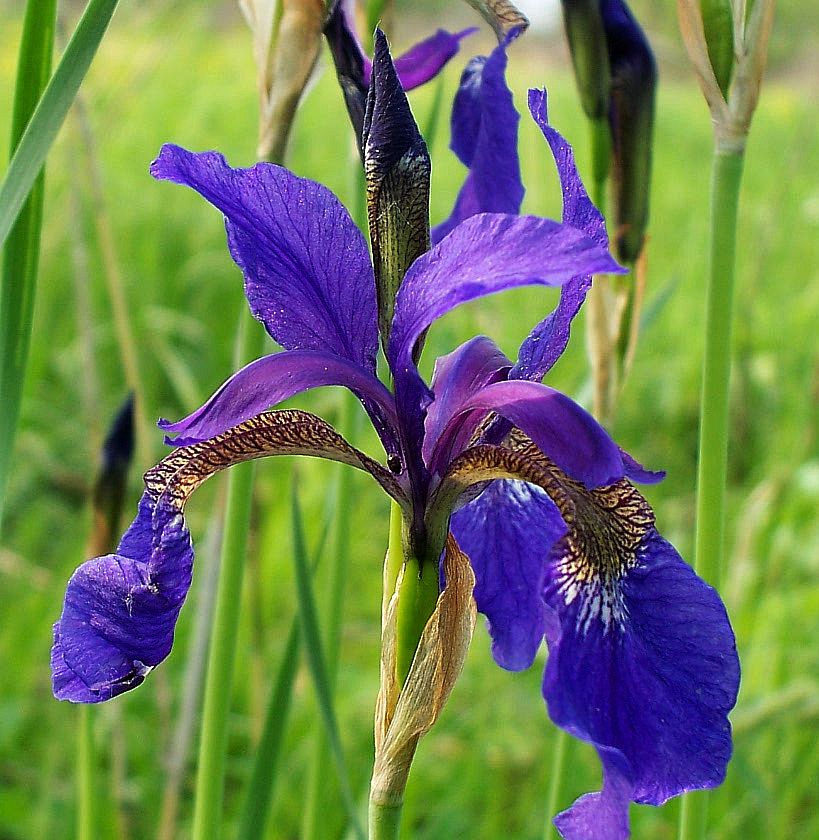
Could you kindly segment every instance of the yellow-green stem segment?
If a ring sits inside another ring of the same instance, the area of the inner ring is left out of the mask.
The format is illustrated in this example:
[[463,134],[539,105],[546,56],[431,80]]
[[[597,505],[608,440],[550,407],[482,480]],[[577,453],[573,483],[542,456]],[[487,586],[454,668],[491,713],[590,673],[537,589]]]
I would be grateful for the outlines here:
[[[726,487],[733,296],[738,203],[744,160],[744,152],[721,150],[718,144],[714,155],[711,189],[711,219],[710,252],[706,306],[706,327],[701,400],[696,522],[695,571],[714,587],[718,587],[723,563],[725,492]],[[703,791],[684,796],[680,813],[679,840],[700,840],[706,833],[708,794]]]

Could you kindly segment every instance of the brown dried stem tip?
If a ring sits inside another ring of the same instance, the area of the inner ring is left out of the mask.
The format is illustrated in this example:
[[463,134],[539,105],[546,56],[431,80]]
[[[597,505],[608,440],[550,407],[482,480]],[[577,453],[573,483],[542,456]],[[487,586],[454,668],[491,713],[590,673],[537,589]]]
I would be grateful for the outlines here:
[[239,0],[239,4],[252,31],[260,107],[258,154],[260,159],[281,163],[284,157],[290,132],[298,105],[313,70],[319,53],[323,21],[326,13],[323,0]]

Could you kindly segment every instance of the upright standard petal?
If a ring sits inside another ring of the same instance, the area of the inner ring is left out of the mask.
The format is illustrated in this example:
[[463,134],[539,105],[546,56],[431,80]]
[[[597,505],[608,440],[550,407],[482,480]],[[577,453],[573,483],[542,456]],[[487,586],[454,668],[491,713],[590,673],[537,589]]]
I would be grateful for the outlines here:
[[80,566],[69,581],[61,617],[55,625],[51,661],[55,697],[85,704],[107,700],[139,685],[149,671],[170,654],[177,618],[190,586],[193,560],[190,536],[183,518],[185,504],[195,489],[216,472],[243,461],[284,454],[303,454],[339,461],[370,473],[404,509],[408,503],[403,487],[389,471],[353,447],[321,419],[304,412],[284,411],[261,414],[211,439],[175,450],[145,474],[146,490],[140,503],[138,515],[119,545],[116,554],[95,558]]
[[262,163],[247,169],[232,169],[218,152],[192,153],[173,145],[165,145],[150,170],[155,177],[183,184],[196,190],[224,214],[231,254],[245,275],[245,291],[253,313],[278,343],[290,350],[319,350],[335,353],[374,373],[378,338],[375,284],[365,240],[342,204],[325,186],[298,177],[279,166]]
[[464,71],[453,106],[451,125],[452,136],[451,148],[469,171],[449,219],[435,227],[432,233],[432,241],[437,243],[465,219],[480,212],[519,213],[524,193],[517,151],[519,114],[514,106],[512,95],[506,84],[505,75],[507,60],[505,44],[500,44],[489,56],[473,57]]
[[[591,239],[605,247],[609,246],[604,217],[590,200],[577,170],[571,145],[548,123],[546,90],[529,90],[529,111],[543,134],[555,159],[563,196],[563,222],[582,231]],[[591,274],[580,274],[562,286],[558,306],[535,327],[520,347],[518,360],[509,377],[535,380],[541,380],[564,351],[569,339],[571,324],[583,303],[592,281]]]
[[[478,336],[462,345],[454,351],[436,359],[431,385],[435,399],[430,405],[425,420],[425,428],[422,452],[425,462],[433,473],[446,465],[454,454],[463,450],[469,443],[473,425],[464,423],[463,433],[448,436],[446,453],[438,446],[441,436],[452,418],[461,413],[464,403],[487,385],[505,379],[511,363],[492,340],[484,336]],[[478,410],[482,419],[486,412]]]
[[573,537],[571,531],[552,548],[543,598],[559,619],[546,631],[550,650],[544,681],[544,693],[553,722],[597,748],[604,770],[603,791],[582,797],[554,822],[566,838],[626,838],[629,800],[657,805],[684,791],[715,786],[722,782],[731,753],[730,725],[727,716],[736,701],[740,672],[732,629],[718,594],[700,579],[653,527],[650,508],[628,482],[621,483],[589,495],[576,509],[580,529]]
[[387,356],[394,377],[398,410],[412,440],[422,441],[424,412],[432,396],[418,373],[413,358],[414,345],[431,323],[460,304],[509,288],[533,284],[557,286],[580,274],[622,271],[605,249],[572,227],[537,217],[500,214],[479,214],[468,219],[412,265],[397,295],[394,321]]
[[245,366],[220,387],[206,403],[190,415],[176,422],[160,421],[159,426],[165,431],[180,436],[168,442],[180,447],[213,437],[299,393],[317,387],[329,385],[342,385],[353,391],[362,401],[369,412],[388,452],[394,451],[397,425],[393,396],[376,377],[360,367],[336,355],[317,351],[284,351],[264,357]]

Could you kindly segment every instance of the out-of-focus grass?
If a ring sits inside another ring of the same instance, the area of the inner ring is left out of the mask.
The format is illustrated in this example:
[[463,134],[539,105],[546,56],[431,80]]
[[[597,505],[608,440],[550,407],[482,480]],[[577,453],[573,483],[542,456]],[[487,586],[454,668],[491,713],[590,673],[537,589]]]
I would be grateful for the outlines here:
[[[714,838],[819,836],[817,725],[819,677],[819,454],[816,444],[819,299],[819,140],[814,130],[819,110],[794,90],[771,84],[763,97],[750,145],[741,211],[731,460],[730,557],[724,592],[738,632],[744,672],[737,722],[736,754],[726,784],[711,800]],[[73,824],[73,744],[78,710],[51,699],[48,668],[51,623],[58,617],[65,580],[81,559],[88,519],[82,500],[94,470],[93,417],[107,418],[121,399],[124,384],[88,199],[86,164],[74,121],[68,123],[50,160],[40,291],[7,516],[7,542],[0,552],[0,838],[68,838]],[[194,194],[152,181],[146,168],[164,141],[222,150],[233,164],[251,164],[255,142],[255,92],[248,37],[236,14],[226,21],[210,11],[163,11],[156,4],[122,9],[85,87],[144,375],[150,413],[175,417],[193,408],[229,374],[231,346],[242,302],[240,276],[227,254],[221,218]],[[647,465],[669,469],[668,479],[649,491],[662,531],[690,556],[710,139],[707,112],[692,81],[660,88],[648,304],[666,299],[644,334],[615,430],[618,440]],[[407,838],[537,838],[542,832],[552,730],[538,694],[542,659],[524,674],[506,674],[493,665],[480,627],[466,669],[439,724],[420,748],[408,791]],[[387,502],[363,476],[354,475],[353,564],[339,675],[340,722],[354,783],[363,794],[369,773],[372,709],[376,692],[380,570],[387,530]],[[124,800],[131,838],[153,837],[163,784],[169,725],[179,704],[186,648],[197,605],[196,582],[171,657],[140,689],[119,699],[121,724],[104,707],[96,710],[103,812],[115,837],[111,796],[104,792],[112,725],[124,726],[128,755]],[[261,639],[268,680],[276,669],[295,604],[285,462],[262,464],[252,540],[257,556],[248,584],[263,588]],[[350,203],[352,141],[333,76],[325,71],[310,93],[296,127],[290,163],[298,173],[320,178]],[[522,290],[457,310],[432,329],[425,362],[478,331],[495,336],[509,354],[555,299],[548,291]],[[296,837],[316,715],[308,676],[301,672],[269,837]],[[241,805],[263,698],[247,655],[239,657],[227,783],[226,818],[234,821]],[[586,137],[568,74],[549,69],[532,41],[514,48],[510,66],[519,109],[528,83],[549,85],[552,121],[575,143],[583,163]],[[553,214],[560,208],[556,182],[544,143],[525,115],[521,134],[527,210]],[[87,243],[94,360],[84,356],[72,275],[72,225]],[[434,146],[433,219],[444,217],[462,175],[441,134]],[[549,382],[575,395],[583,393],[586,377],[581,323]],[[565,787],[565,803],[599,783],[597,762],[588,748],[575,745]],[[635,837],[672,838],[677,806],[632,809]],[[300,468],[307,519],[318,524],[330,466],[310,461]],[[190,505],[191,532],[203,543],[215,489],[207,486]],[[330,388],[298,401],[333,421],[341,410],[338,395]],[[9,90],[17,28],[5,18],[0,87]],[[92,365],[99,379],[101,400],[89,406],[83,385]],[[412,95],[421,124],[433,99],[431,88]],[[80,189],[85,211],[77,217],[68,201],[71,189]],[[243,613],[243,648],[252,644],[251,614]],[[0,137],[7,131],[8,102],[0,99]],[[467,50],[492,45],[485,32]],[[454,66],[446,76],[451,89],[459,76]]]

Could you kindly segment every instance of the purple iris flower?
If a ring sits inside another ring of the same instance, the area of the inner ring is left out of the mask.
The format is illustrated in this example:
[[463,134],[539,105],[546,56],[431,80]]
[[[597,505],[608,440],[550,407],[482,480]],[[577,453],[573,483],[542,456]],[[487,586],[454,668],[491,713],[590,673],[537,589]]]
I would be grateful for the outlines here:
[[[555,821],[566,838],[627,836],[629,801],[658,803],[685,790],[720,784],[732,749],[727,714],[735,703],[739,674],[733,634],[718,594],[699,579],[655,529],[653,511],[631,482],[659,480],[620,449],[598,423],[571,399],[539,381],[562,352],[592,273],[622,271],[608,253],[603,221],[582,187],[568,143],[547,123],[544,92],[530,91],[529,108],[555,157],[564,196],[563,222],[516,214],[522,192],[505,179],[491,192],[492,154],[501,133],[514,143],[503,154],[514,154],[517,119],[504,81],[504,45],[465,75],[456,110],[455,150],[471,167],[449,230],[408,268],[398,291],[385,347],[394,389],[384,386],[375,375],[379,333],[375,276],[365,240],[340,202],[326,188],[269,163],[233,170],[217,152],[196,154],[168,144],[151,167],[155,177],[190,186],[225,215],[229,249],[243,273],[250,308],[284,350],[259,359],[232,376],[201,408],[177,423],[161,423],[178,447],[147,474],[138,513],[115,553],[83,563],[69,581],[62,616],[55,625],[52,663],[54,696],[76,702],[102,702],[137,686],[171,651],[174,627],[191,582],[193,554],[183,509],[189,496],[206,478],[235,463],[273,455],[300,454],[340,461],[370,474],[402,508],[407,546],[425,573],[436,574],[449,529],[474,564],[477,606],[488,618],[495,659],[507,669],[528,668],[544,636],[550,648],[543,693],[556,724],[596,746],[604,767],[603,791],[584,796]],[[514,365],[488,337],[476,337],[437,361],[431,384],[423,382],[416,365],[419,342],[436,320],[463,303],[513,287],[532,284],[563,287],[557,308],[525,340]],[[344,385],[359,397],[384,445],[386,466],[351,446],[325,420],[300,410],[268,410],[287,398],[321,385]],[[418,137],[383,36],[377,37],[374,74],[379,83],[368,110],[368,144],[383,150],[398,140]],[[496,170],[514,174],[518,163],[495,161]],[[508,208],[484,213],[483,200]]]
[[[357,141],[360,146],[368,89],[372,79],[372,62],[364,51],[355,26],[355,0],[335,0],[330,9],[324,28]],[[477,27],[470,27],[454,34],[440,28],[431,36],[419,42],[394,61],[394,67],[404,90],[409,91],[422,85],[434,78],[457,53],[462,39],[478,31]]]

